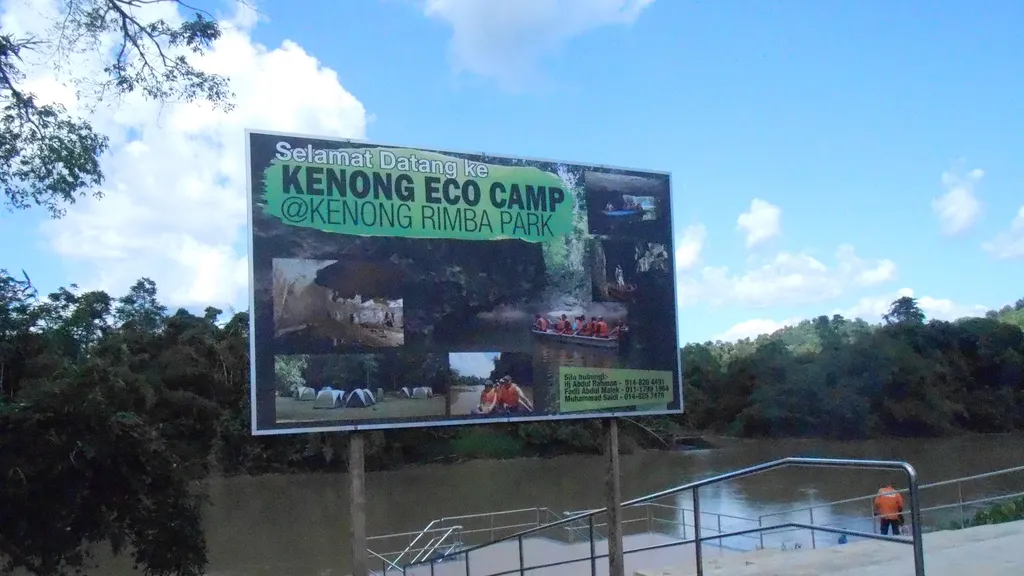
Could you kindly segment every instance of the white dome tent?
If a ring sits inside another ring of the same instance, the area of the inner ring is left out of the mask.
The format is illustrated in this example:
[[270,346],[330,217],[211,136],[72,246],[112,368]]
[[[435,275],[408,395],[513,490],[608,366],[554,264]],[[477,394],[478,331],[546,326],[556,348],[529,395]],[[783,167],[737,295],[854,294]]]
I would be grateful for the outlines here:
[[419,399],[425,399],[432,398],[434,394],[432,388],[426,387],[417,387],[412,390],[412,398]]
[[333,390],[330,386],[320,390],[315,399],[313,409],[329,409],[338,408],[344,405],[344,392],[339,390]]
[[316,396],[316,392],[313,388],[306,386],[301,386],[295,389],[295,399],[299,401],[315,401]]
[[355,389],[347,394],[344,403],[344,407],[368,407],[372,406],[376,403],[373,394],[367,389]]

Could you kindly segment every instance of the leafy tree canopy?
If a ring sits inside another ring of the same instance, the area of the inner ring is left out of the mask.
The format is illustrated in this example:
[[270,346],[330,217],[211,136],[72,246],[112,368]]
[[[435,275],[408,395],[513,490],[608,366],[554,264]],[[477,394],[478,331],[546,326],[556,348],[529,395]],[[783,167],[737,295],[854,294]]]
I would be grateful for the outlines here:
[[[102,76],[87,73],[73,81],[86,110],[105,100],[136,94],[162,102],[205,101],[225,111],[233,106],[227,78],[198,69],[189,58],[204,53],[221,34],[219,23],[212,16],[179,0],[64,0],[45,37],[21,37],[0,28],[0,181],[9,209],[23,209],[33,206],[43,207],[55,218],[63,216],[67,206],[88,194],[100,198],[104,176],[99,159],[109,146],[109,138],[96,132],[88,120],[75,115],[60,103],[45,103],[25,88],[27,55],[46,55],[59,67],[71,68],[91,57],[101,62]],[[173,4],[193,16],[179,23],[152,16],[160,4]],[[110,37],[116,38],[114,46],[107,43]]]

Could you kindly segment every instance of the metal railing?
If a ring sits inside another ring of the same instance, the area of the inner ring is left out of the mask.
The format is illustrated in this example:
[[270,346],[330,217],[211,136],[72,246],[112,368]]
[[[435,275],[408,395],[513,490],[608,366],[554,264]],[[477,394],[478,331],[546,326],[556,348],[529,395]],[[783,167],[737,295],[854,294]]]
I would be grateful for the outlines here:
[[[965,529],[967,525],[969,512],[1003,501],[1024,497],[1024,491],[1015,491],[992,496],[991,489],[983,491],[987,496],[964,499],[964,489],[967,484],[1014,474],[1024,475],[1024,465],[994,471],[919,485],[918,490],[923,495],[941,488],[956,486],[955,502],[920,507],[922,516],[929,515],[936,519],[932,522],[922,524],[922,530],[927,531],[949,527],[949,523],[954,523]],[[876,530],[879,517],[874,510],[873,503],[877,494],[867,495],[788,509],[759,515],[756,521],[759,526],[765,526],[765,519],[801,516],[806,514],[809,524],[816,526],[815,511],[833,511],[844,506],[864,504],[868,513],[861,515],[845,515],[841,521],[823,524],[823,526],[870,525],[872,532]],[[811,547],[816,548],[818,544],[812,529],[811,534]],[[760,534],[760,547],[764,548],[763,532]],[[895,491],[903,494],[907,493],[909,489],[903,488]],[[954,511],[954,515],[938,514],[946,511]],[[947,498],[940,499],[947,502]]]
[[[924,576],[924,565],[920,503],[917,473],[909,463],[894,461],[803,458],[785,458],[700,480],[622,503],[623,510],[643,506],[663,498],[687,492],[692,494],[693,537],[624,551],[629,554],[689,544],[693,544],[697,576],[703,576],[703,544],[707,541],[721,541],[726,538],[751,535],[788,528],[809,530],[912,545],[916,576]],[[758,474],[779,468],[792,466],[817,468],[902,470],[908,478],[912,537],[908,539],[898,536],[889,536],[831,526],[816,526],[799,522],[792,522],[723,532],[710,536],[702,534],[702,512],[700,506],[700,488]],[[596,574],[596,561],[609,555],[596,552],[595,517],[608,511],[606,507],[566,517],[479,545],[467,547],[441,557],[403,565],[403,574],[418,566],[429,566],[431,575],[437,563],[462,558],[465,565],[465,576],[471,575],[470,553],[515,541],[518,548],[518,567],[511,570],[488,572],[486,576],[502,576],[508,574],[524,574],[526,570],[535,570],[589,561],[592,574]],[[589,556],[539,565],[525,565],[523,538],[537,535],[544,530],[573,526],[580,523],[586,523],[589,545]]]
[[402,566],[426,561],[440,549],[446,548],[440,557],[449,559],[466,545],[482,544],[523,529],[539,526],[559,520],[564,516],[544,507],[535,507],[484,513],[443,517],[432,521],[419,531],[404,532],[368,537],[368,554],[374,558],[374,563],[380,562],[380,575],[395,571],[402,572]]

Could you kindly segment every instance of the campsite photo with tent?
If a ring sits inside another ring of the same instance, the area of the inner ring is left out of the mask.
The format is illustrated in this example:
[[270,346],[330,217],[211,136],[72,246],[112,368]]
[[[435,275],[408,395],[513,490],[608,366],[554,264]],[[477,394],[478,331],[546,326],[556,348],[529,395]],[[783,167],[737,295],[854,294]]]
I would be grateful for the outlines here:
[[285,355],[275,356],[275,380],[277,388],[276,417],[279,423],[318,422],[355,422],[369,420],[398,420],[443,417],[448,413],[449,370],[446,356],[437,354],[396,354]]
[[288,351],[309,352],[328,351],[340,349],[387,348],[403,346],[404,341],[402,288],[397,270],[385,263],[371,262],[275,258],[273,264],[274,336],[277,343],[287,347]]

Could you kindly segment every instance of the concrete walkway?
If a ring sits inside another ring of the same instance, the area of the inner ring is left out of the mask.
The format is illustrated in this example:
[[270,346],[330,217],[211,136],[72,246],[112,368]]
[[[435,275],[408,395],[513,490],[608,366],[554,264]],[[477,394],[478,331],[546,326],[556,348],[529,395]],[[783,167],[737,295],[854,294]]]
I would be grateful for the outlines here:
[[[704,559],[704,576],[846,576],[913,575],[913,551],[908,545],[877,541],[862,541],[816,550],[803,549],[790,551],[766,550]],[[1009,523],[958,530],[934,532],[924,535],[925,569],[927,576],[1024,576],[1024,521]],[[675,567],[636,570],[633,576],[693,576],[695,571],[692,561]]]

